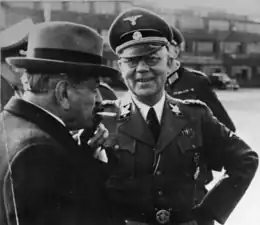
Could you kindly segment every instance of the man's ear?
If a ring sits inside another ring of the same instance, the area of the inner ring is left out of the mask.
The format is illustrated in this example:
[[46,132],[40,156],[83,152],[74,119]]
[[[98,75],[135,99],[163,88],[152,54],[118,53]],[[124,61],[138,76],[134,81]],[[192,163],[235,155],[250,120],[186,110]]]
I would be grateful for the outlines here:
[[170,71],[171,71],[172,68],[174,64],[174,59],[172,55],[170,53],[168,56],[167,65]]
[[64,80],[57,82],[55,89],[55,95],[57,103],[65,110],[69,110],[70,106],[70,102],[68,96],[69,85],[68,81]]
[[120,71],[122,71],[123,67],[122,69],[122,62],[120,58],[117,62],[118,66]]
[[180,46],[176,46],[174,49],[176,56],[176,58],[178,58],[180,53]]

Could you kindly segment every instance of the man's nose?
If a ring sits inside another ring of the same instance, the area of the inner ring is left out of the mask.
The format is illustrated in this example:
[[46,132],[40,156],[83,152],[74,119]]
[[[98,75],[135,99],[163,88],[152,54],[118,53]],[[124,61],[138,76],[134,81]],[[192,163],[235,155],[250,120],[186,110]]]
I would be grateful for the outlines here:
[[144,59],[140,59],[137,64],[136,69],[136,71],[141,72],[141,71],[145,71],[149,70],[149,66],[145,63]]

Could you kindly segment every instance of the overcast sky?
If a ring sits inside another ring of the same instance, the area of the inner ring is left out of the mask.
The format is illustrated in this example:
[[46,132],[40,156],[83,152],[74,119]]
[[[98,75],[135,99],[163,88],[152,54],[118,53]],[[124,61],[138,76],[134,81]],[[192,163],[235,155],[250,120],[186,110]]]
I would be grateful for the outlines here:
[[148,2],[153,2],[161,6],[170,7],[174,9],[175,8],[183,8],[195,6],[211,7],[212,8],[223,9],[229,12],[243,14],[247,15],[248,14],[253,14],[260,15],[260,0],[144,0]]

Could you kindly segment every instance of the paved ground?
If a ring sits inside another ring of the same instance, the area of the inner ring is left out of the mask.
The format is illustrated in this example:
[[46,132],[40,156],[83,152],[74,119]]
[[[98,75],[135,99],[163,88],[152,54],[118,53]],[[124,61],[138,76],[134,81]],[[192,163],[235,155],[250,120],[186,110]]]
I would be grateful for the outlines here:
[[[237,133],[245,140],[250,144],[252,148],[260,154],[260,131],[259,133],[260,125],[260,89],[242,89],[238,91],[218,91],[217,93],[219,97],[222,101],[228,111],[230,115],[233,119],[237,128]],[[238,206],[230,217],[226,224],[227,225],[260,225],[260,171],[259,168],[251,185],[241,201]]]
[[[260,125],[260,89],[242,89],[237,91],[217,91],[217,94],[225,106],[228,112],[233,119],[237,128],[237,133],[260,155],[260,131],[259,133]],[[259,169],[250,187],[239,204],[230,217],[225,225],[260,225],[260,169]],[[216,179],[222,174],[215,173]],[[122,92],[118,92],[118,95],[122,95]]]

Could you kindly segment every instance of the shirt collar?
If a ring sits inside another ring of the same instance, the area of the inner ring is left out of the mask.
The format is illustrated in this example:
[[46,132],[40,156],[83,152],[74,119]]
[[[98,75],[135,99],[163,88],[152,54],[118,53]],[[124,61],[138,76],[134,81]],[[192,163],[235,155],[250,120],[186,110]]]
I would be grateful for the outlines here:
[[65,127],[66,127],[65,123],[57,116],[49,111],[38,105],[30,101],[26,100],[25,101],[33,105],[38,108],[39,108],[48,114],[53,117]]
[[[166,97],[166,96],[165,92],[162,97],[153,107],[156,113],[158,121],[161,123],[162,115],[165,101]],[[145,120],[146,120],[148,112],[151,107],[145,104],[140,101],[135,97],[133,95],[133,100],[137,107],[140,111],[141,114]]]

